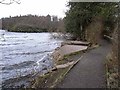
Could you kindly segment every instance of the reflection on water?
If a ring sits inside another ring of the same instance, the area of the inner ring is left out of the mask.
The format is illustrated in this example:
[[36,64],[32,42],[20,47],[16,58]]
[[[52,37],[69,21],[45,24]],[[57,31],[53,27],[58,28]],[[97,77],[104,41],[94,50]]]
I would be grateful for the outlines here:
[[53,63],[50,57],[49,57],[52,52],[53,52],[55,48],[59,47],[62,41],[62,40],[51,38],[52,37],[50,33],[22,33],[8,32],[4,32],[4,37],[5,41],[1,39],[0,42],[0,53],[1,51],[0,65],[2,69],[2,80],[5,80],[16,77],[18,74],[23,75],[21,76],[27,75],[34,71],[36,72],[44,70],[52,67]]

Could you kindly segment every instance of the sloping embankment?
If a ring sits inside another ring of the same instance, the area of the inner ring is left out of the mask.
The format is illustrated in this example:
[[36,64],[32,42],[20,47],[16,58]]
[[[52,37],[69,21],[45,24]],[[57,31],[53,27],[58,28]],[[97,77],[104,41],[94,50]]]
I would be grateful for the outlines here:
[[63,58],[64,56],[76,53],[77,52],[82,51],[87,49],[89,44],[88,42],[74,41],[69,41],[67,42],[63,42],[61,45],[61,47],[56,49],[52,55],[52,56],[56,63],[58,60],[64,59]]
[[[68,42],[63,42],[61,47],[56,49],[54,53],[53,52],[52,56],[55,62],[55,67],[47,73],[41,76],[39,76],[35,79],[31,81],[31,85],[29,85],[33,88],[52,88],[56,86],[64,77],[70,70],[73,66],[77,64],[82,57],[82,54],[85,53],[81,51],[86,51],[88,47],[88,45],[89,43],[78,41],[70,41]],[[75,59],[75,57],[74,59],[75,54],[79,54],[79,57]],[[69,43],[73,42],[72,43],[72,44]],[[83,46],[80,45],[82,44]]]

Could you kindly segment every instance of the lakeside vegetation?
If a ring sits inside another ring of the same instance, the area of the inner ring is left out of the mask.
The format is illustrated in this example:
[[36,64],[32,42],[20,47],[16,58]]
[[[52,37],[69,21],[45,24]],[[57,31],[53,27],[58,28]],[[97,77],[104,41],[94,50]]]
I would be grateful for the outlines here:
[[[118,78],[119,74],[118,69],[118,47],[118,21],[117,23],[118,15],[118,3],[95,3],[96,2],[84,3],[80,2],[80,3],[73,2],[69,2],[67,6],[71,9],[70,10],[66,12],[66,17],[63,19],[59,19],[59,21],[57,17],[52,17],[52,20],[50,15],[46,16],[35,16],[31,15],[23,16],[19,16],[6,18],[2,18],[3,22],[3,29],[5,29],[12,32],[63,32],[70,33],[74,36],[74,40],[78,40],[87,41],[91,43],[93,45],[99,45],[101,39],[105,38],[105,35],[111,37],[109,38],[114,38],[109,40],[112,41],[112,52],[110,52],[108,58],[106,54],[107,59],[106,65],[107,73],[107,84],[109,88],[118,88]],[[33,83],[33,87],[42,87],[43,83],[45,84],[47,80],[45,79],[50,77],[50,75],[51,74],[49,74],[47,75],[41,79],[41,77],[38,77],[39,79]],[[60,72],[53,72],[53,75],[51,75],[52,78],[49,79],[53,79],[54,75],[59,74],[62,72],[63,73],[61,69]],[[51,82],[51,80],[48,82],[46,83],[50,84]],[[56,78],[59,78],[59,77],[54,78],[54,82]],[[41,84],[39,83],[42,82]],[[50,86],[49,84],[48,87]]]
[[64,31],[64,24],[63,19],[59,18],[56,16],[49,16],[51,15],[44,16],[30,15],[27,15],[23,16],[18,16],[6,18],[2,18],[2,28],[3,30],[7,30],[11,32],[60,32]]
[[[119,59],[118,61],[119,55],[119,44],[118,37],[119,33],[118,29],[119,11],[118,12],[119,6],[118,8],[119,4],[118,2],[78,2],[69,2],[68,5],[70,9],[67,13],[66,11],[65,23],[65,27],[66,31],[72,33],[75,37],[78,40],[87,41],[94,45],[97,44],[99,45],[101,40],[102,39],[104,38],[105,39],[112,42],[112,52],[109,53],[109,55],[106,55],[107,60],[106,64],[107,76],[107,87],[110,88],[118,88],[119,86],[119,70],[118,72],[119,64]],[[104,37],[107,36],[109,37]]]
[[[66,11],[65,24],[65,30],[68,32],[72,33],[76,38],[76,39],[85,41],[89,41],[95,43],[96,43],[97,40],[94,40],[94,36],[97,39],[101,38],[101,36],[106,35],[104,34],[111,36],[111,34],[112,34],[114,30],[114,26],[116,23],[117,17],[115,17],[119,14],[117,13],[118,3],[114,3],[106,2],[108,3],[96,2],[70,2],[69,1],[68,6],[70,9],[67,13]],[[92,40],[93,38],[93,42]]]

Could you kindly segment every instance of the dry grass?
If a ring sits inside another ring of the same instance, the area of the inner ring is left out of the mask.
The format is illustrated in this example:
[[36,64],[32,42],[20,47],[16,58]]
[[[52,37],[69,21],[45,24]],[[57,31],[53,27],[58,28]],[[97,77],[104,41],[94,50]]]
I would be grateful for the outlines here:
[[46,74],[42,76],[39,76],[31,82],[31,88],[50,88],[54,87],[57,83],[61,81],[62,77],[64,77],[65,74],[70,67],[68,67],[64,69],[59,69],[52,72]]
[[120,88],[119,83],[119,76],[120,78],[119,74],[120,75],[118,70],[119,68],[119,60],[118,59],[119,55],[118,51],[119,47],[118,43],[119,45],[118,40],[119,40],[118,37],[118,33],[119,35],[118,30],[118,26],[117,24],[114,30],[113,37],[112,46],[112,50],[109,55],[108,55],[106,64],[107,74],[107,84],[108,88]]
[[[68,67],[61,69],[57,69],[46,74],[41,76],[36,77],[35,79],[31,81],[31,86],[30,84],[31,87],[29,88],[53,88],[57,86],[57,83],[58,85],[60,81],[61,82],[65,76],[71,69],[75,64],[76,66],[76,63],[80,60],[77,61],[76,59],[77,62],[74,64]],[[58,65],[67,63],[73,61],[72,57],[73,57],[78,54],[82,55],[85,51],[81,51],[83,52],[79,52],[73,53],[69,55],[64,56],[64,58],[63,59],[58,61],[56,64]]]
[[[107,87],[110,88],[118,88],[119,87],[118,84],[119,80],[118,82],[119,78],[118,69],[118,65],[116,63],[112,58],[110,54],[107,58],[106,67],[107,83]],[[115,63],[114,64],[114,62],[115,62]]]

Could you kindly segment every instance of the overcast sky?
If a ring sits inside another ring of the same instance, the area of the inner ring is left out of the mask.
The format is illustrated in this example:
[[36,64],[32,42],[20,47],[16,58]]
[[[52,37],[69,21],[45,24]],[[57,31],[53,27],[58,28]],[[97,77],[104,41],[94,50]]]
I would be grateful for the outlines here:
[[[67,8],[66,9],[66,5],[69,0],[20,0],[21,4],[18,4],[14,3],[10,5],[8,5],[0,4],[0,12],[1,10],[0,14],[0,18],[5,17],[20,15],[25,15],[29,14],[36,15],[45,15],[45,16],[49,14],[52,15],[57,15],[58,17],[62,17],[62,18],[66,15],[64,14]],[[9,0],[6,0],[6,2],[9,2]],[[3,0],[0,0],[1,1]]]

